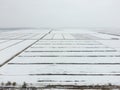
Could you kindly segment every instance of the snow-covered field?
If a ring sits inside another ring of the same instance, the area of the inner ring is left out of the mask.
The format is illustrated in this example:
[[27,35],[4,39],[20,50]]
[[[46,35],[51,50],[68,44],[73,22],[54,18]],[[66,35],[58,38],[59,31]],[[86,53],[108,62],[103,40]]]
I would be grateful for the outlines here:
[[18,83],[23,83],[24,81],[28,83],[32,83],[38,85],[91,85],[95,85],[99,84],[102,85],[110,83],[114,85],[120,85],[120,37],[118,36],[111,35],[94,32],[86,30],[70,30],[66,29],[58,30],[52,30],[52,31],[48,29],[49,30],[18,30],[3,32],[0,33],[0,82],[14,81]]

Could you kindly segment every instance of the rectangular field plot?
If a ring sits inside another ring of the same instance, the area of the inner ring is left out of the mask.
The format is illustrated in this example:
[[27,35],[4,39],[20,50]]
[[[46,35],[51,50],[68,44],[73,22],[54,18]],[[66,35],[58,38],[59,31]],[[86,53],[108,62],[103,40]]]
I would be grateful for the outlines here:
[[90,58],[86,57],[78,57],[80,58],[76,57],[48,57],[50,58],[46,57],[15,57],[17,58],[13,58],[15,59],[11,61],[7,64],[22,64],[20,65],[24,64],[22,65],[26,64],[24,65],[28,64],[26,65],[34,64],[32,65],[36,64],[34,65],[45,64],[64,64],[62,65],[66,64],[65,65],[69,64],[67,65],[72,64],[70,65],[75,64],[79,64],[77,65],[81,64],[80,65],[84,64],[82,65],[88,64],[86,65],[93,64],[93,65],[96,64],[94,65],[99,64],[97,65],[101,64],[99,65],[104,64],[102,65],[106,64],[104,65],[108,64],[109,65],[114,64],[112,65],[116,64],[120,64],[120,57],[106,57],[108,58],[102,57],[88,57]]
[[56,75],[52,76],[53,75],[49,76],[51,75],[35,76],[31,76],[27,75],[19,76],[15,75],[17,76],[0,76],[0,80],[6,82],[7,82],[9,78],[9,81],[13,82],[15,81],[20,83],[21,84],[25,81],[30,83],[34,83],[37,88],[37,86],[37,84],[39,88],[39,86],[43,86],[43,87],[47,85],[81,85],[79,86],[84,85],[96,85],[96,83],[100,85],[110,84],[108,83],[112,82],[113,85],[119,85],[120,76],[74,76],[70,75],[72,76],[67,76],[67,77],[63,75],[62,77],[62,75],[60,76]]
[[[50,64],[46,65],[42,64],[41,65],[29,64],[31,65],[27,64],[29,65],[20,64],[16,65],[17,64],[9,64],[8,66],[3,68],[4,70],[2,71],[1,69],[0,73],[3,75],[35,75],[35,76],[39,75],[37,76],[42,75],[63,75],[68,76],[66,75],[85,76],[120,76],[120,67],[119,67],[120,65],[91,65],[87,64],[89,65],[85,65],[83,64],[84,65],[75,64],[77,65],[73,64],[75,65],[70,64],[62,65],[63,64],[59,65],[54,64],[48,65]],[[15,70],[17,71],[13,71],[13,69]]]

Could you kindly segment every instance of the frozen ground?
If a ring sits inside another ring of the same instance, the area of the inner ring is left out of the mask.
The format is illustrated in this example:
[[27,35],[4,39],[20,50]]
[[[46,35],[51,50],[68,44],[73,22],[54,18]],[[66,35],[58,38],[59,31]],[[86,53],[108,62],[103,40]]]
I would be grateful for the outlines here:
[[57,30],[57,31],[47,29],[49,30],[17,30],[4,32],[4,31],[0,32],[0,82],[14,81],[18,83],[23,83],[24,81],[28,83],[32,83],[38,85],[89,85],[98,84],[102,85],[110,83],[114,85],[120,85],[120,37],[112,35],[99,33],[86,30],[81,30],[67,29]]

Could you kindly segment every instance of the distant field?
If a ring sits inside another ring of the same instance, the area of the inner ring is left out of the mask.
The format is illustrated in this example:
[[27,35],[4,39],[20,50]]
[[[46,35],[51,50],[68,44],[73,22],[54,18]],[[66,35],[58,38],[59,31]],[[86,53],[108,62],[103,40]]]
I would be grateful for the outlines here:
[[73,87],[78,89],[81,86],[85,86],[88,88],[87,86],[95,85],[95,89],[97,87],[104,87],[103,85],[107,85],[106,87],[115,87],[119,88],[120,82],[120,36],[113,35],[105,33],[101,33],[88,30],[80,29],[65,29],[57,30],[45,29],[41,30],[31,29],[29,30],[16,30],[4,32],[4,31],[0,33],[0,82],[3,83],[7,83],[8,81],[12,82],[16,82],[17,84],[22,85],[24,81],[25,82],[29,85],[39,86],[46,87],[60,87],[64,88],[68,87],[73,88]]

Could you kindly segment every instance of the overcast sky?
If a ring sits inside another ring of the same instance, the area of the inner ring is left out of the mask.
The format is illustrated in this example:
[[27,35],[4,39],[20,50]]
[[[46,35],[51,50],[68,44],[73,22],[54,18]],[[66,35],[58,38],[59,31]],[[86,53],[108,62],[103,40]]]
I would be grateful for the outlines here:
[[120,28],[120,0],[0,0],[0,27],[53,27],[51,28],[60,27],[113,27]]

